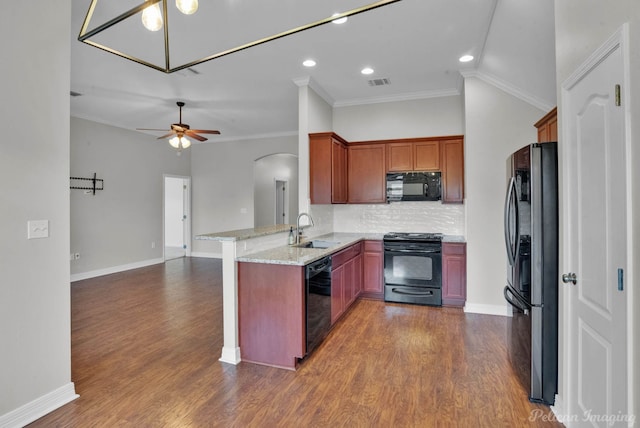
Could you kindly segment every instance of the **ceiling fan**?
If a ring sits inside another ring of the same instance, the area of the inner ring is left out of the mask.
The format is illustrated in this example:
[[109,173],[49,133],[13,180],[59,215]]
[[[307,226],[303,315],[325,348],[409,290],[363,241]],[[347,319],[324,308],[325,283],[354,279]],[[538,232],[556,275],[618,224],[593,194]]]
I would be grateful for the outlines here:
[[[220,134],[219,130],[194,129],[190,129],[189,125],[182,123],[182,108],[186,103],[179,101],[176,103],[179,108],[179,122],[171,125],[169,133],[157,138],[160,139],[170,138],[169,142],[171,146],[179,150],[187,148],[191,145],[191,141],[185,137],[187,136],[199,141],[202,142],[208,139],[198,134]],[[167,131],[164,129],[135,128],[138,130],[147,131]]]

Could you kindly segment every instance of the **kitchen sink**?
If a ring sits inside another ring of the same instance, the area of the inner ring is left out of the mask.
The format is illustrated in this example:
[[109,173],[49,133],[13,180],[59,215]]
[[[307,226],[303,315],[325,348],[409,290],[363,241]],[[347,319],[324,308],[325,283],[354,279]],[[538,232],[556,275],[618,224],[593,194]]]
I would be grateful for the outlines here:
[[332,247],[340,244],[340,242],[333,241],[319,240],[313,240],[299,244],[296,245],[296,247],[303,248],[311,248],[324,249]]

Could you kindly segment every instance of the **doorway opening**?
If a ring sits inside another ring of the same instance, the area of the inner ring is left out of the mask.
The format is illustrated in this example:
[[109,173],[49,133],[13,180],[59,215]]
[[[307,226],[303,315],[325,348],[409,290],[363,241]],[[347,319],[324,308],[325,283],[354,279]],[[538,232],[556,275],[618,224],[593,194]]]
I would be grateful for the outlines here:
[[191,255],[191,243],[190,188],[191,178],[186,176],[177,176],[164,174],[163,199],[163,257],[165,261]]
[[289,224],[289,188],[288,181],[275,178],[275,224]]

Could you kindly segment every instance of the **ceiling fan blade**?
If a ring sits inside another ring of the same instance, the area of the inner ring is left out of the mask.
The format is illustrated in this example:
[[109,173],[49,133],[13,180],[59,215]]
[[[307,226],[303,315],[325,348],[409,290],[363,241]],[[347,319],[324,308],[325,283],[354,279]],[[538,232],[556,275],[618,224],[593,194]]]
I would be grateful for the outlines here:
[[206,130],[196,129],[192,129],[189,131],[204,134],[220,134],[220,131],[216,130]]
[[176,135],[176,132],[173,131],[169,133],[159,137],[156,138],[158,139],[163,139]]
[[187,130],[184,134],[187,136],[195,139],[202,142],[207,140],[208,139],[197,134],[191,130]]

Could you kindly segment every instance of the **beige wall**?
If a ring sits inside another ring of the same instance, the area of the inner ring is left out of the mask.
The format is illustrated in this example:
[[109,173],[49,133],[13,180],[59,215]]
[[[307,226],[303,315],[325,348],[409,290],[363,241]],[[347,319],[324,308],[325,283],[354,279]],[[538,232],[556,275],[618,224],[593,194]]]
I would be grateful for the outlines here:
[[163,251],[163,174],[188,176],[190,172],[190,162],[189,149],[180,156],[176,156],[176,152],[166,141],[159,141],[153,136],[77,118],[71,118],[71,157],[70,170],[72,176],[87,177],[97,172],[97,177],[104,180],[104,190],[88,196],[81,190],[72,190],[71,195],[71,252],[80,254],[80,259],[71,261],[71,272],[74,279],[128,267],[162,261]]
[[504,241],[503,212],[507,181],[507,159],[510,154],[527,144],[537,141],[537,131],[533,125],[546,113],[474,77],[465,78],[465,157],[467,228],[467,298],[468,306],[481,312],[509,313],[502,293],[507,277],[507,259]]
[[[69,230],[69,152],[70,0],[62,0],[54,2],[4,2],[0,22],[0,50],[3,54],[1,87],[0,126],[5,132],[0,148],[0,273],[0,426],[20,426],[75,397],[71,374],[70,343]],[[49,220],[49,238],[27,240],[27,224],[28,220]]]

